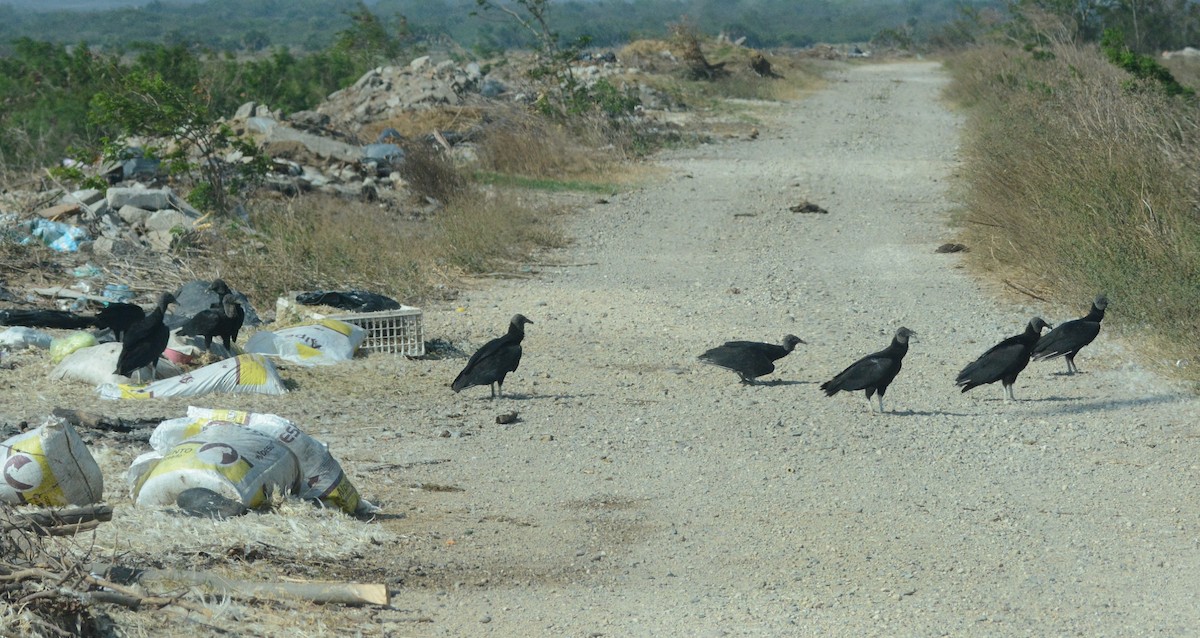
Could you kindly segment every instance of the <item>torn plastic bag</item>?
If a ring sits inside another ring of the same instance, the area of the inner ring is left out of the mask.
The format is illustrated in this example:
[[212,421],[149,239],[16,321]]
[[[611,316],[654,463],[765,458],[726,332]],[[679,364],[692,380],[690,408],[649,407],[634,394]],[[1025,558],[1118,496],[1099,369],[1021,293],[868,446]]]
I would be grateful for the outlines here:
[[371,312],[401,308],[401,304],[395,300],[380,294],[358,290],[350,290],[348,291],[317,291],[300,293],[296,295],[296,301],[303,305],[324,305],[346,310],[352,312]]

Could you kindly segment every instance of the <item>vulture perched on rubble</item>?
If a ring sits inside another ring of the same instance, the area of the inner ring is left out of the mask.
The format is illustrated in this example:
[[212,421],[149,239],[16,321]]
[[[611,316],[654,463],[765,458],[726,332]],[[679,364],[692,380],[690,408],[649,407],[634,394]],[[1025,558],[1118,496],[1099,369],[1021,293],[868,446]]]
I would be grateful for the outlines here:
[[864,390],[869,406],[872,410],[871,397],[877,394],[880,414],[884,412],[883,399],[888,387],[902,368],[902,361],[908,350],[910,337],[915,336],[915,332],[905,327],[900,327],[895,333],[891,344],[883,350],[868,355],[855,362],[833,378],[819,387],[829,397],[841,391],[851,391]]
[[806,343],[797,336],[789,334],[782,338],[782,345],[749,341],[730,341],[706,351],[698,357],[701,362],[730,370],[736,373],[744,384],[755,384],[757,378],[771,373],[775,370],[774,362],[784,357],[793,351],[796,345]]
[[227,296],[232,294],[232,291],[223,279],[213,279],[206,291],[216,293],[219,300],[210,307],[219,308],[222,302]]
[[[160,295],[155,309],[143,319],[133,324],[125,331],[115,373],[127,377],[145,367],[155,365],[168,344],[169,330],[162,320],[168,305],[177,302],[173,294],[164,292]],[[153,371],[150,376],[153,380]]]
[[212,340],[219,336],[226,351],[232,353],[232,345],[236,340],[245,318],[245,312],[240,303],[235,300],[232,295],[223,295],[220,306],[207,309],[198,313],[186,322],[179,330],[179,334],[186,336],[198,336],[203,337],[205,350],[210,351]]
[[973,362],[967,365],[958,375],[955,382],[964,393],[978,386],[1001,381],[1006,400],[1015,400],[1012,387],[1021,371],[1026,367],[1043,328],[1052,327],[1039,317],[1032,317],[1023,333],[1005,339],[988,350]]
[[1045,360],[1064,355],[1067,365],[1067,374],[1073,374],[1078,371],[1073,359],[1082,348],[1090,344],[1098,335],[1108,302],[1106,296],[1102,294],[1096,297],[1088,314],[1081,318],[1062,323],[1040,338],[1034,347],[1032,355],[1034,360]]
[[146,317],[144,309],[140,305],[118,302],[110,302],[96,313],[93,319],[94,326],[102,330],[107,328],[112,331],[116,340],[121,341],[124,334],[132,325]]
[[482,385],[490,385],[493,400],[498,395],[502,397],[502,387],[506,374],[517,370],[522,354],[521,343],[524,337],[524,325],[534,323],[522,314],[517,314],[512,317],[507,333],[488,342],[473,354],[466,365],[450,386],[457,393],[466,388]]

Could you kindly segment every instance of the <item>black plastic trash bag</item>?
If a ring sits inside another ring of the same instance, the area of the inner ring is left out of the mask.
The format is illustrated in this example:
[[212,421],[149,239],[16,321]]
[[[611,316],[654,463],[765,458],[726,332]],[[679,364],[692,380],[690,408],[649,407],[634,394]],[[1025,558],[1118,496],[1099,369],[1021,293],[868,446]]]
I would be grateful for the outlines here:
[[325,305],[353,312],[372,312],[397,309],[401,308],[401,304],[395,300],[379,294],[358,290],[351,290],[347,291],[317,291],[298,293],[295,300],[302,305]]

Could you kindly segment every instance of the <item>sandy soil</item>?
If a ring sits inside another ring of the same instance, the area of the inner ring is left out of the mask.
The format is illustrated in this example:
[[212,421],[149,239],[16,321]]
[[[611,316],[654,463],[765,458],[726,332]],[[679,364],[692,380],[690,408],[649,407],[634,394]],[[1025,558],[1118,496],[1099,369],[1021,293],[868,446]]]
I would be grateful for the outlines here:
[[[1054,308],[1006,297],[961,269],[961,257],[933,252],[953,235],[947,224],[959,121],[937,99],[946,78],[934,62],[858,66],[835,74],[828,88],[801,102],[769,106],[759,139],[679,151],[661,158],[668,179],[588,209],[570,224],[578,243],[535,267],[537,274],[468,292],[456,308],[427,308],[425,335],[476,346],[501,333],[514,312],[529,316],[524,361],[505,387],[513,396],[492,402],[485,387],[454,394],[447,387],[464,360],[409,360],[376,356],[333,369],[285,371],[300,387],[286,398],[205,398],[203,405],[271,411],[292,418],[331,445],[362,492],[386,507],[369,540],[325,565],[330,576],[383,579],[395,585],[394,610],[296,609],[303,622],[289,634],[429,636],[694,636],[1187,635],[1200,626],[1195,594],[1200,572],[1200,402],[1145,370],[1109,330],[1077,359],[1084,373],[1066,377],[1064,362],[1033,363],[1016,384],[1017,402],[1004,402],[998,384],[959,394],[952,380],[962,366],[1038,314],[1054,323],[1083,315],[1089,299]],[[862,395],[824,397],[817,387],[859,356],[882,348],[901,324],[920,334],[887,396],[888,415],[871,414]],[[38,418],[56,404],[127,416],[177,416],[188,402],[176,399],[148,406],[97,401],[87,387],[30,391],[33,364],[1,376],[5,420]],[[696,362],[699,352],[730,339],[776,341],[789,332],[809,342],[780,363],[769,385],[744,386],[732,373]],[[787,208],[807,198],[829,210],[827,215],[792,213]],[[518,411],[517,423],[497,426],[496,415]],[[1121,291],[1110,291],[1112,315],[1121,312]],[[111,452],[114,468],[133,454]]]

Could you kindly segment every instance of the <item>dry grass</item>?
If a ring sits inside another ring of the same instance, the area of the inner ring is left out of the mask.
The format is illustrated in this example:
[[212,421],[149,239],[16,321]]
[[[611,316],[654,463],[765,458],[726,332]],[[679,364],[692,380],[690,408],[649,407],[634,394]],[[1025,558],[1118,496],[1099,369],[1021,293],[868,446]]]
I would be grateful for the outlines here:
[[1200,327],[1195,310],[1200,304],[1200,221],[1197,198],[1200,173],[1193,160],[1200,152],[1197,106],[1165,96],[1150,86],[1129,90],[1130,76],[1106,63],[1096,49],[1061,46],[1052,50],[1053,59],[1038,61],[1025,52],[998,47],[973,51],[951,60],[956,80],[949,97],[968,107],[969,117],[964,149],[967,211],[964,228],[976,267],[1020,273],[1024,284],[1077,304],[1104,290],[1112,298],[1110,321],[1157,335],[1179,360],[1200,357]]
[[222,255],[204,269],[237,282],[239,289],[260,303],[268,303],[291,290],[337,289],[358,288],[389,295],[407,304],[421,305],[439,286],[452,283],[462,275],[503,270],[540,248],[564,245],[556,219],[558,211],[550,204],[537,198],[498,191],[469,188],[458,192],[426,218],[414,219],[386,211],[375,205],[310,195],[302,199],[261,202],[252,207],[253,234],[230,233],[213,248]]
[[454,164],[450,158],[438,148],[419,142],[413,142],[405,145],[405,159],[399,168],[399,173],[408,184],[410,190],[416,195],[442,202],[449,201],[462,195],[468,187],[467,178]]
[[[595,175],[614,168],[620,156],[616,146],[611,146],[603,139],[610,129],[601,123],[591,119],[574,123],[572,128],[561,122],[555,122],[515,106],[499,112],[487,127],[477,149],[479,168],[485,171],[529,177],[571,179],[586,175]],[[598,150],[607,146],[608,150]]]
[[255,232],[249,235],[231,231],[214,246],[219,255],[211,267],[215,274],[238,283],[238,288],[255,300],[268,303],[290,290],[361,288],[393,296],[401,301],[422,298],[431,284],[422,265],[429,263],[429,225],[390,213],[374,205],[318,195],[307,195],[300,199],[262,200],[248,207],[252,211],[250,222]]
[[374,141],[384,129],[392,128],[408,139],[417,139],[428,135],[435,130],[463,132],[481,124],[485,118],[484,110],[473,107],[446,107],[444,108],[406,111],[392,118],[369,123],[364,126],[359,136],[365,140]]
[[491,189],[471,192],[453,201],[439,213],[434,223],[435,229],[434,240],[438,268],[458,273],[476,274],[493,272],[522,258],[543,247],[561,247],[567,244],[554,219],[556,208],[543,197]]

